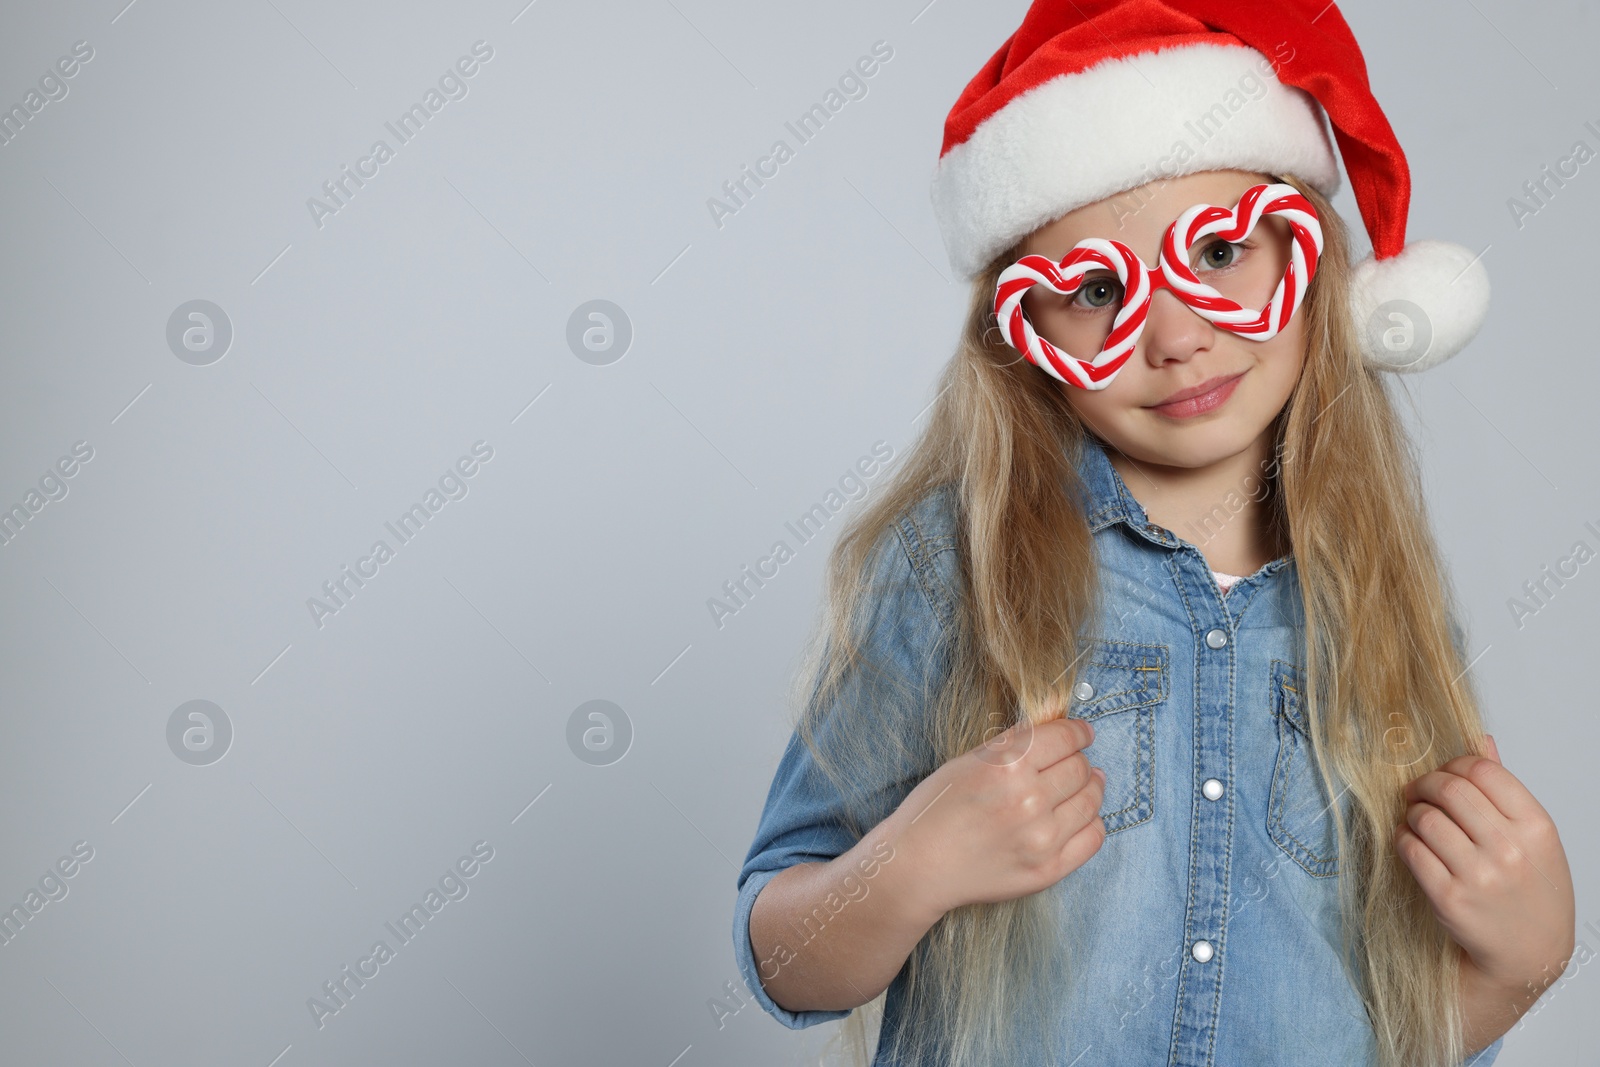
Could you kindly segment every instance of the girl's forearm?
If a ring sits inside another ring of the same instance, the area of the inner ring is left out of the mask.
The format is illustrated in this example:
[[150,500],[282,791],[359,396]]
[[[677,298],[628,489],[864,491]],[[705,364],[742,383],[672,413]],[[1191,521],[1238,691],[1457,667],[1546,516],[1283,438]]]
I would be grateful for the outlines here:
[[1461,1008],[1463,1020],[1463,1039],[1468,1061],[1474,1055],[1508,1032],[1528,1009],[1537,996],[1528,990],[1508,988],[1492,980],[1464,959],[1461,968]]
[[868,833],[852,849],[829,861],[797,864],[782,871],[761,890],[752,909],[749,930],[760,979],[770,997],[787,1011],[846,1010],[865,1004],[887,988],[921,938],[943,913],[926,898],[910,850],[896,847],[900,821],[898,811]]

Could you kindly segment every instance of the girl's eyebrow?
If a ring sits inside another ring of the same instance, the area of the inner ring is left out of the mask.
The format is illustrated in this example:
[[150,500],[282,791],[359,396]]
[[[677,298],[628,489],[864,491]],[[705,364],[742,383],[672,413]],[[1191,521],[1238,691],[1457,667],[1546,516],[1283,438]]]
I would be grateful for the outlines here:
[[[1140,255],[1148,266],[1156,267],[1167,230],[1165,226],[1153,239],[1153,248],[1148,250],[1142,249],[1121,233],[1107,232],[1087,232],[1072,236],[1072,240],[1059,242],[1059,252],[1054,246],[1049,250],[1037,250],[1031,253],[1026,252],[1022,254],[1040,254],[1059,262],[1080,241],[1096,237],[1111,240],[1116,240],[1127,245]],[[1216,233],[1199,238],[1191,248],[1193,252],[1220,238]],[[1259,239],[1261,228],[1259,224],[1256,228],[1234,244],[1248,244]]]
[[1113,232],[1091,232],[1075,236],[1069,241],[1053,242],[1049,248],[1022,253],[1042,255],[1058,263],[1062,259],[1082,240],[1097,237],[1108,240],[1116,240],[1132,248],[1143,260],[1146,265],[1153,268],[1158,265],[1162,241],[1166,232],[1164,227],[1160,234],[1153,238],[1153,247],[1147,250],[1128,240],[1124,235]]

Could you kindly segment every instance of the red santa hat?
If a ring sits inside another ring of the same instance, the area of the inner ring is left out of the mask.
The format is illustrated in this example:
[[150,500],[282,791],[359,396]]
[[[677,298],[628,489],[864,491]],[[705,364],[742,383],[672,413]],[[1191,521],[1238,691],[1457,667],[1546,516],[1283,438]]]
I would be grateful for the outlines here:
[[[1034,0],[1021,25],[965,87],[947,118],[932,190],[934,209],[953,266],[968,281],[1017,239],[1074,209],[1153,181],[1220,168],[1295,175],[1330,198],[1340,186],[1339,167],[1324,121],[1330,125],[1373,249],[1353,270],[1352,314],[1365,356],[1375,367],[1420,371],[1448,359],[1474,338],[1487,312],[1489,285],[1480,257],[1460,245],[1437,240],[1405,241],[1411,181],[1404,153],[1372,93],[1360,47],[1336,6],[1324,0]],[[1429,331],[1426,344],[1393,346],[1386,341],[1395,309],[1411,327]]]

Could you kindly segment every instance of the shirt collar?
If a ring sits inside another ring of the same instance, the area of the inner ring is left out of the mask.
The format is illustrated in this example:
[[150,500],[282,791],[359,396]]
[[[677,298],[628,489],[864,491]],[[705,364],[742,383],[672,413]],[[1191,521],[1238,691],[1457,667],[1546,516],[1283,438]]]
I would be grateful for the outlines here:
[[[1084,509],[1091,533],[1120,522],[1149,542],[1169,548],[1180,549],[1190,544],[1165,528],[1151,523],[1144,508],[1130,492],[1120,474],[1111,463],[1104,443],[1092,434],[1086,433],[1082,436],[1077,469],[1084,488]],[[1257,573],[1269,575],[1292,563],[1292,554],[1280,557],[1263,566]]]
[[1167,547],[1178,548],[1182,542],[1169,531],[1150,522],[1143,507],[1127,488],[1121,476],[1110,461],[1105,444],[1092,434],[1084,433],[1077,467],[1084,489],[1084,510],[1092,533],[1119,521],[1150,541]]

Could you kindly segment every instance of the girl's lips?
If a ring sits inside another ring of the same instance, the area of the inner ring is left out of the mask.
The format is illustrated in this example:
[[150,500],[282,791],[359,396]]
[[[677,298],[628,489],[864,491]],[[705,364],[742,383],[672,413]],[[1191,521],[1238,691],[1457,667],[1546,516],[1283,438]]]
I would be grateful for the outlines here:
[[1209,391],[1203,394],[1164,404],[1151,406],[1149,410],[1170,418],[1190,418],[1214,410],[1226,402],[1244,375],[1241,373],[1225,380]]

